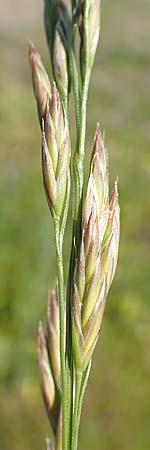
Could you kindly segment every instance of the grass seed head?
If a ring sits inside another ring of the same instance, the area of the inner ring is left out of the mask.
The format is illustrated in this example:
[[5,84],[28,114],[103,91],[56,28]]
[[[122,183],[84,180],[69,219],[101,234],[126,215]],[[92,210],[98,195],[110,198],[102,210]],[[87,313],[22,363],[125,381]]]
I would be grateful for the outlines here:
[[40,55],[36,49],[31,41],[29,41],[29,59],[31,68],[32,76],[33,87],[35,96],[37,102],[37,106],[40,124],[41,126],[42,120],[45,116],[48,98],[49,100],[51,96],[51,88],[49,78],[47,73],[42,63]]
[[114,188],[109,203],[109,184],[108,161],[107,151],[99,127],[97,127],[94,139],[94,143],[91,161],[90,172],[85,199],[83,204],[82,223],[82,234],[76,264],[73,282],[72,295],[72,327],[74,358],[77,369],[82,371],[85,370],[94,350],[100,330],[106,299],[107,294],[113,279],[115,272],[117,263],[120,229],[119,206],[118,201],[117,182],[115,182]]
[[94,66],[93,65],[95,55],[98,43],[100,31],[100,0],[90,0],[89,3],[89,13],[88,17],[89,37],[89,53],[90,67]]
[[59,334],[60,336],[59,329],[59,314],[58,293],[58,288],[57,283],[54,288],[49,292],[48,300],[47,321],[47,342],[50,358],[53,375],[56,384],[58,389],[61,390],[61,376],[60,355],[60,339]]
[[45,336],[42,324],[40,322],[39,326],[38,335],[38,353],[39,371],[40,375],[41,389],[45,404],[48,413],[52,411],[54,406],[55,400],[55,387],[50,365],[48,353]]
[[42,127],[42,161],[43,181],[46,195],[52,214],[59,218],[61,216],[64,205],[66,193],[68,168],[70,160],[70,143],[68,125],[67,119],[63,109],[59,93],[54,83],[50,104],[49,102],[47,105],[46,115]]
[[91,71],[93,64],[95,56],[99,38],[100,30],[100,13],[101,11],[100,6],[101,0],[79,0],[78,15],[78,20],[80,36],[81,40],[80,47],[80,57],[81,75],[84,80],[85,73],[87,69]]
[[55,30],[54,38],[53,55],[53,65],[55,78],[59,91],[62,95],[62,98],[66,98],[68,93],[68,82],[67,61],[67,57],[61,34],[59,28],[59,24],[58,24]]
[[47,338],[45,335],[42,323],[40,323],[38,333],[38,355],[39,369],[41,389],[42,394],[44,401],[45,406],[52,428],[55,434],[57,429],[59,417],[60,407],[61,402],[60,391],[58,391],[56,386],[52,371],[51,360],[47,343]]

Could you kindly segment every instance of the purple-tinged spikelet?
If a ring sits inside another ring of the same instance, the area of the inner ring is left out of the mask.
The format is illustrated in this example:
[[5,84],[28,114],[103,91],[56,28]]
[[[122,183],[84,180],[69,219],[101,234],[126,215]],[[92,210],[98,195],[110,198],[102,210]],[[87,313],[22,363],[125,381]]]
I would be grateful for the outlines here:
[[38,353],[39,369],[41,385],[42,394],[45,402],[47,411],[49,412],[53,409],[55,401],[55,387],[50,365],[47,348],[45,335],[44,332],[43,328],[42,323],[39,324],[38,337]]
[[54,83],[50,104],[49,102],[47,105],[46,115],[42,127],[42,159],[43,181],[48,204],[51,210],[52,214],[59,218],[61,216],[65,201],[67,184],[67,180],[70,158],[70,143],[68,125],[67,119],[63,109],[59,93]]
[[37,106],[40,124],[40,127],[42,123],[42,119],[45,118],[47,103],[51,96],[51,88],[49,78],[47,73],[42,63],[40,55],[36,49],[31,41],[29,41],[29,59],[31,68],[32,76],[33,87],[35,96],[37,102]]
[[44,401],[45,406],[51,425],[54,431],[56,431],[58,422],[60,407],[60,396],[59,396],[55,385],[55,381],[52,372],[51,367],[51,363],[48,350],[47,341],[42,324],[40,322],[38,333],[38,354],[39,370],[41,389],[42,394]]
[[47,321],[47,342],[50,358],[52,371],[54,379],[58,389],[61,390],[61,375],[60,354],[60,333],[59,326],[60,328],[59,319],[59,314],[58,293],[58,288],[57,283],[54,288],[49,292],[48,300]]

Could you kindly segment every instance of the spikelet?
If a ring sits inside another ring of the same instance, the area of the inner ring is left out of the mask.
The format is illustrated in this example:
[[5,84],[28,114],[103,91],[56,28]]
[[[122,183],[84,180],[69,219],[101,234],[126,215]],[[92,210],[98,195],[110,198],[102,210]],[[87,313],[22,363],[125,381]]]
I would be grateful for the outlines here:
[[113,280],[116,269],[118,257],[119,244],[120,226],[120,212],[118,203],[118,199],[117,180],[115,182],[110,201],[109,210],[109,216],[108,221],[103,240],[101,252],[101,282],[106,272],[107,284],[107,293],[109,289]]
[[87,190],[83,207],[82,226],[82,234],[75,270],[72,291],[72,332],[74,359],[77,370],[81,371],[85,370],[94,350],[99,333],[105,305],[106,297],[114,276],[116,268],[118,254],[119,236],[119,211],[117,187],[116,181],[111,198],[109,203],[109,184],[108,161],[107,153],[102,136],[98,127],[97,127],[94,140],[94,146],[92,155],[90,172]]
[[45,118],[47,103],[51,96],[51,88],[49,78],[47,73],[42,63],[40,55],[36,49],[31,41],[29,41],[29,59],[31,68],[32,76],[33,87],[35,96],[37,103],[37,107],[40,124],[41,126],[42,122],[42,118]]
[[68,125],[67,119],[63,109],[59,93],[54,83],[50,104],[47,104],[47,108],[45,120],[43,122],[42,145],[42,161],[43,181],[47,200],[53,216],[60,218],[63,210],[65,200],[67,184],[67,177],[70,159],[70,143]]
[[89,50],[89,60],[90,66],[91,68],[93,64],[96,51],[99,38],[100,30],[100,0],[90,0],[89,5]]
[[61,375],[60,354],[60,343],[59,322],[59,314],[58,293],[58,288],[57,283],[54,288],[49,292],[48,300],[47,321],[47,342],[50,358],[52,371],[56,386],[61,392]]
[[53,74],[59,91],[63,100],[63,101],[67,98],[69,85],[68,74],[69,43],[70,39],[71,27],[71,20],[68,8],[67,2],[63,1],[49,0],[45,0],[45,26],[48,45],[50,51],[53,71]]
[[57,428],[60,406],[60,398],[56,389],[51,367],[48,351],[46,336],[45,336],[43,328],[42,323],[40,323],[38,333],[38,352],[39,372],[40,378],[41,390],[45,405],[46,410],[52,427],[55,433]]
[[54,32],[53,49],[52,59],[53,67],[53,71],[56,83],[63,100],[67,98],[69,87],[69,72],[68,68],[69,68],[68,62],[69,58],[69,51],[71,31],[71,20],[68,9],[68,5],[63,2],[59,2],[56,11],[56,23]]
[[82,78],[84,75],[84,67],[86,64],[86,70],[92,68],[96,52],[100,31],[100,6],[101,0],[79,0],[79,28],[81,40],[80,51],[80,62]]
[[53,62],[54,74],[58,89],[64,99],[67,97],[68,91],[68,77],[67,64],[67,60],[66,51],[63,42],[59,26],[59,23],[58,23],[55,30],[54,40],[53,53]]

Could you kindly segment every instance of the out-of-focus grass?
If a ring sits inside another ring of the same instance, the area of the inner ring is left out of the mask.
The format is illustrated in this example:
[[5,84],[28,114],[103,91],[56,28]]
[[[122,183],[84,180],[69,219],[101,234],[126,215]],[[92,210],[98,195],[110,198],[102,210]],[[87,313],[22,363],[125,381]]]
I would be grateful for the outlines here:
[[[94,364],[85,401],[81,433],[80,449],[124,450],[148,450],[149,446],[150,386],[149,382],[150,370],[149,342],[150,338],[149,317],[150,217],[150,126],[150,105],[149,96],[150,74],[149,45],[150,37],[149,25],[150,5],[148,0],[136,0],[132,2],[120,0],[113,2],[106,0],[103,4],[101,41],[92,78],[88,108],[88,133],[86,162],[89,156],[95,125],[98,120],[106,133],[106,139],[109,150],[111,187],[115,176],[119,175],[119,182],[121,213],[121,238],[119,263],[116,278],[108,299],[104,323],[94,359]],[[46,306],[47,290],[55,275],[55,253],[53,245],[53,229],[43,192],[40,167],[40,135],[32,92],[26,47],[26,36],[35,40],[49,69],[48,54],[42,28],[41,3],[34,0],[20,3],[16,0],[12,3],[7,0],[2,7],[0,45],[1,58],[0,87],[0,132],[1,140],[0,163],[1,168],[0,185],[0,203],[1,207],[0,230],[0,377],[1,412],[0,417],[1,450],[20,450],[44,448],[44,437],[48,430],[48,422],[45,416],[38,386],[38,378],[36,358],[36,333],[38,320],[46,317]],[[68,260],[68,228],[65,248],[66,260]]]

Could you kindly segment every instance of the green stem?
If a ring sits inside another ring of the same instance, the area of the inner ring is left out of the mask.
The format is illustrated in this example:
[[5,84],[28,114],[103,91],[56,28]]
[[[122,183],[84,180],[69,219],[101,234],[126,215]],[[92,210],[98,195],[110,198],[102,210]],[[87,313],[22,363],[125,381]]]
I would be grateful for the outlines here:
[[87,368],[83,376],[83,377],[80,393],[78,408],[78,423],[80,424],[81,415],[82,407],[84,396],[88,381],[91,367],[91,360],[90,363],[89,363]]
[[70,51],[70,65],[71,77],[73,86],[73,90],[75,102],[75,113],[77,132],[77,139],[78,139],[80,124],[80,93],[79,84],[78,73],[75,55],[74,49],[72,44]]
[[63,99],[63,104],[66,115],[68,118],[68,99],[69,101],[68,96],[67,94]]
[[[73,370],[72,345],[71,314],[70,302],[72,279],[74,270],[76,255],[76,248],[78,248],[80,237],[81,218],[82,210],[83,177],[83,170],[85,146],[86,125],[87,107],[87,100],[90,76],[90,71],[87,63],[86,66],[85,74],[82,91],[82,99],[80,96],[79,80],[74,47],[74,25],[76,14],[74,10],[72,43],[70,50],[70,67],[75,103],[76,131],[77,129],[76,148],[73,163],[73,221],[72,244],[68,281],[67,300],[67,344],[66,357],[67,375],[68,397],[68,418],[70,438],[69,442],[71,443],[72,439],[77,441],[73,444],[71,444],[76,446],[71,449],[73,450],[77,447],[78,431],[75,434],[74,429],[76,427],[77,415],[78,399],[75,400],[75,409],[73,415],[73,379],[74,381]],[[77,397],[80,396],[80,384],[78,379],[77,386]],[[86,16],[85,22],[86,36],[87,36],[86,22],[87,18]],[[74,8],[74,0],[72,3],[73,10]],[[72,421],[72,415],[73,417],[73,424]],[[70,450],[70,445],[68,449]]]
[[68,398],[68,427],[69,433],[68,446],[68,450],[70,450],[71,446],[72,432],[72,428],[73,406],[73,389],[74,379],[73,366],[72,343],[72,337],[71,314],[71,295],[72,281],[74,269],[75,257],[75,253],[74,238],[76,231],[76,224],[74,221],[73,224],[72,241],[71,252],[69,270],[68,280],[67,291],[67,300],[66,323],[66,366],[67,376]]
[[79,140],[79,147],[78,152],[81,160],[82,159],[83,161],[84,157],[85,144],[86,128],[87,108],[87,101],[89,85],[90,77],[90,70],[91,69],[87,68],[83,85],[82,94],[81,113],[80,131]]
[[[87,70],[85,76],[82,93],[82,99],[80,99],[79,92],[78,75],[76,71],[73,72],[73,79],[74,93],[76,109],[76,121],[77,131],[76,150],[74,154],[73,167],[73,216],[74,220],[73,225],[72,243],[71,258],[69,278],[68,299],[68,318],[69,324],[68,339],[71,343],[71,321],[70,302],[71,286],[74,269],[76,254],[76,250],[78,247],[80,235],[82,208],[83,182],[83,168],[84,162],[85,144],[86,128],[87,106],[87,100],[90,76],[90,72],[91,71]],[[76,450],[78,441],[78,430],[79,426],[78,419],[78,405],[80,394],[81,380],[77,382],[77,389],[75,401],[75,408],[73,416],[73,424],[70,420],[70,427],[72,430],[72,445],[71,450]],[[73,371],[70,391],[71,395],[71,414],[72,416],[73,396]],[[72,364],[72,360],[70,358],[70,365]],[[74,56],[72,53],[72,57]]]
[[62,242],[60,230],[60,221],[56,219],[54,222],[55,237],[56,251],[56,257],[57,267],[58,279],[59,301],[60,324],[60,354],[61,364],[62,386],[62,450],[67,450],[67,381],[66,377],[65,356],[65,327],[64,312],[65,308],[64,299],[64,280],[63,263],[62,246]]
[[62,216],[61,226],[60,233],[60,245],[63,245],[64,234],[67,220],[69,207],[70,193],[71,184],[70,169],[68,169],[67,182],[66,192],[66,196],[64,208]]
[[91,367],[91,360],[84,374],[82,376],[82,373],[76,374],[76,385],[75,398],[75,402],[73,420],[72,440],[72,445],[71,450],[77,450],[78,442],[78,438],[79,428],[80,424],[82,407],[85,391],[86,389],[89,376]]
[[89,84],[90,76],[90,70],[88,69],[87,68],[83,85],[82,95],[81,108],[81,114],[78,143],[78,147],[74,155],[73,169],[74,173],[74,217],[77,222],[77,227],[76,234],[79,235],[80,233],[80,228],[82,208],[83,181],[84,163],[85,145],[86,129],[87,107],[87,101]]
[[72,437],[71,450],[77,450],[78,442],[79,423],[78,416],[78,410],[79,406],[80,394],[82,379],[82,373],[76,373],[76,379],[75,394],[74,409],[73,413],[72,432]]
[[[73,384],[74,380],[73,375],[73,367],[72,344],[72,339],[71,316],[71,308],[70,304],[71,292],[72,279],[74,270],[75,254],[74,247],[74,239],[76,235],[76,226],[74,221],[73,225],[72,242],[70,261],[68,278],[67,293],[66,323],[66,371],[67,377],[68,399],[68,450],[70,450],[71,444],[72,425],[73,407]],[[75,108],[77,144],[76,146],[78,147],[78,143],[80,122],[80,95],[78,73],[77,66],[75,57],[74,44],[74,23],[75,17],[73,14],[73,18],[72,29],[73,31],[72,36],[72,40],[70,48],[70,55],[69,59],[70,63],[70,70],[72,82],[75,101]],[[74,10],[75,3],[74,0],[73,1],[72,6]]]

